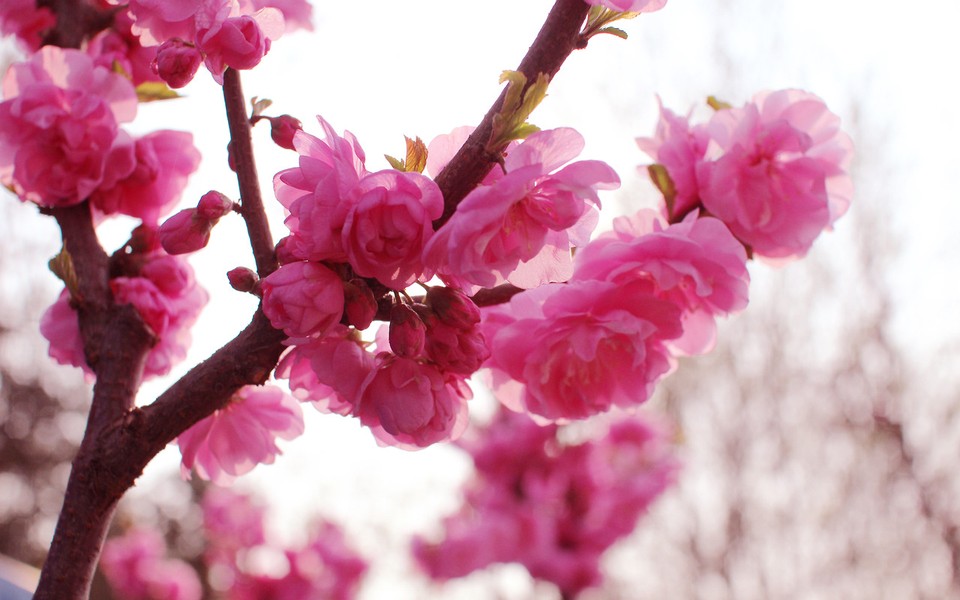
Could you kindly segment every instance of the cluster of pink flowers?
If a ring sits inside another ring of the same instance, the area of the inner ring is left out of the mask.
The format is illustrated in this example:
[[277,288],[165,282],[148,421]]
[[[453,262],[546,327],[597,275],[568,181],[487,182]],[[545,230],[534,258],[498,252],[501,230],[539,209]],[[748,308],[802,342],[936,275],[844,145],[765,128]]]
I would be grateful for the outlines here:
[[737,238],[759,256],[778,261],[805,256],[817,236],[846,212],[852,197],[852,183],[848,171],[852,158],[852,141],[840,128],[840,121],[818,97],[799,89],[760,93],[741,108],[720,108],[706,123],[691,125],[688,119],[663,109],[655,138],[639,138],[640,147],[666,169],[677,194],[667,216],[673,221],[700,207],[726,224]]
[[226,406],[198,422],[181,434],[176,440],[182,455],[181,473],[188,479],[193,469],[200,477],[222,485],[231,483],[233,479],[250,471],[259,464],[271,464],[281,452],[276,443],[277,438],[292,440],[304,432],[302,412],[297,401],[275,386],[246,386],[237,391]]
[[[300,548],[285,548],[272,541],[265,527],[266,510],[255,497],[219,488],[211,488],[205,492],[202,504],[204,533],[206,541],[202,558],[209,586],[224,600],[303,600],[308,599],[347,600],[356,597],[368,564],[349,546],[342,530],[334,523],[322,520],[312,525],[308,542]],[[199,600],[203,594],[200,580],[193,568],[182,560],[165,558],[166,548],[162,537],[153,530],[135,529],[106,542],[100,566],[116,596],[129,600]],[[256,556],[272,555],[276,564],[267,573],[257,562]]]
[[[144,226],[137,229],[128,248],[132,250],[122,265],[123,274],[109,280],[115,303],[133,305],[149,329],[156,337],[156,342],[147,356],[144,372],[145,378],[166,375],[173,366],[184,359],[191,342],[190,329],[209,298],[206,291],[197,284],[192,268],[184,259],[166,254],[159,246],[155,230]],[[40,331],[50,343],[49,354],[60,363],[81,367],[89,376],[94,375],[86,361],[76,310],[68,290],[64,290],[58,299],[41,317]]]
[[533,577],[555,583],[567,598],[601,582],[599,562],[602,555],[614,542],[630,533],[654,500],[672,483],[678,465],[661,430],[635,418],[614,423],[605,436],[575,446],[559,442],[556,425],[541,427],[522,415],[502,410],[493,423],[475,437],[462,443],[473,457],[476,473],[465,492],[464,509],[444,520],[444,539],[433,543],[418,538],[414,543],[414,554],[422,568],[434,579],[444,580],[463,576],[494,563],[517,562],[525,566]]
[[194,569],[187,562],[177,559],[166,558],[166,545],[160,534],[152,530],[134,528],[121,537],[111,539],[105,545],[101,557],[100,566],[110,586],[118,596],[128,600],[200,600],[202,596],[202,586]]

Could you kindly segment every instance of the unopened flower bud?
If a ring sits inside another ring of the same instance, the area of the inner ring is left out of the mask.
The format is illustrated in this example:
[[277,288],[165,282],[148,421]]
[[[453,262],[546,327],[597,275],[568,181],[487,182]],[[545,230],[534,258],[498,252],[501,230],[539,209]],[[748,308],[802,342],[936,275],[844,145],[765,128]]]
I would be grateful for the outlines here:
[[391,311],[389,333],[389,340],[391,348],[396,355],[411,358],[417,358],[423,353],[426,335],[426,328],[422,320],[412,308],[404,304],[395,304]]
[[449,325],[463,329],[470,329],[480,322],[481,317],[479,308],[470,298],[457,289],[439,286],[429,288],[426,297],[426,302],[440,320]]
[[358,330],[363,330],[370,326],[377,312],[378,306],[375,296],[366,282],[362,279],[354,279],[344,284],[345,304],[345,312],[348,323]]
[[246,267],[236,267],[227,273],[228,280],[232,288],[240,292],[255,293],[259,283],[259,276],[253,271]]
[[280,117],[270,117],[271,131],[271,137],[278,146],[291,150],[295,149],[293,142],[295,133],[303,128],[302,123],[297,119],[289,115],[281,115]]
[[172,88],[176,89],[184,87],[193,79],[203,59],[199,50],[194,46],[176,38],[165,42],[158,48],[156,57],[153,63],[153,67],[159,76]]
[[215,223],[220,218],[228,214],[233,210],[234,204],[231,200],[221,193],[216,191],[210,191],[202,196],[197,207],[197,217],[211,221]]
[[283,265],[301,260],[302,259],[293,253],[294,242],[291,236],[287,236],[280,239],[275,246],[275,253],[279,264]]
[[197,209],[186,209],[177,213],[165,221],[160,227],[158,232],[161,245],[168,254],[175,255],[190,253],[201,249],[207,245],[213,225],[211,221],[201,218],[197,218]]

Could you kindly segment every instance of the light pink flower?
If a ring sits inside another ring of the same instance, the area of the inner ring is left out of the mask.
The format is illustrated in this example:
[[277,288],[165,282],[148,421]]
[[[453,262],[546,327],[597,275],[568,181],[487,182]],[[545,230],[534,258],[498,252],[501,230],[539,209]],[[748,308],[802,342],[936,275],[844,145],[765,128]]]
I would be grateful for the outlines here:
[[157,532],[150,530],[133,530],[118,538],[112,538],[105,543],[100,565],[110,586],[118,596],[131,600],[199,600],[202,596],[202,587],[195,570],[182,560],[164,558],[166,548],[162,536]]
[[285,32],[291,32],[298,29],[302,29],[310,31],[314,31],[313,20],[313,6],[306,0],[252,0],[253,9],[257,10],[268,7],[277,9],[282,13],[285,27]]
[[711,214],[724,221],[735,235],[759,255],[774,259],[805,256],[817,235],[847,211],[852,195],[852,184],[848,171],[852,156],[852,141],[840,128],[840,121],[817,96],[798,90],[783,90],[776,92],[759,94],[743,108],[717,111],[706,127],[711,140],[704,161],[697,165],[697,177],[704,205]]
[[0,104],[0,182],[13,188],[21,197],[49,207],[72,205],[82,201],[101,184],[105,175],[105,167],[112,148],[118,139],[118,122],[133,119],[138,101],[129,80],[102,67],[97,67],[87,55],[79,51],[46,46],[33,56],[30,61],[13,65],[4,79],[3,92],[8,99]]
[[279,388],[271,386],[245,386],[238,391],[227,406],[195,424],[176,439],[182,454],[181,474],[188,479],[192,469],[201,477],[218,484],[229,484],[234,478],[251,471],[257,464],[271,464],[281,452],[276,443],[277,438],[292,440],[304,432],[304,424],[299,404]]
[[311,262],[295,262],[284,265],[261,281],[263,293],[263,311],[275,328],[281,329],[292,338],[302,338],[320,335],[341,320],[344,307],[344,290],[341,278],[323,264]]
[[713,346],[716,328],[713,316],[730,314],[745,308],[748,298],[749,274],[746,268],[746,253],[742,245],[719,220],[690,213],[683,222],[668,226],[653,210],[641,210],[633,218],[619,217],[614,222],[614,231],[591,242],[576,257],[573,281],[601,280],[622,285],[634,282],[646,282],[651,293],[664,298],[683,308],[684,334],[682,338],[672,341],[671,345],[687,354],[699,354]]
[[435,366],[381,352],[378,356],[378,365],[368,376],[361,391],[359,413],[361,423],[370,428],[379,442],[408,449],[415,449],[458,437],[467,425],[467,401],[471,396],[470,390],[462,380],[455,376],[443,374]]
[[634,407],[650,398],[656,382],[674,368],[675,362],[666,344],[682,335],[681,317],[683,307],[655,295],[642,281],[620,285],[606,282],[578,281],[565,285],[546,286],[519,294],[507,304],[489,310],[489,318],[485,314],[484,331],[491,349],[491,357],[485,365],[492,370],[494,392],[500,401],[514,410],[523,410],[548,420],[580,419],[606,411],[613,406]]
[[667,0],[585,0],[587,4],[603,6],[612,10],[623,12],[635,12],[648,13],[657,11],[665,6]]
[[[138,218],[152,226],[178,202],[190,176],[196,171],[201,157],[193,142],[193,136],[189,132],[161,130],[143,136],[134,142],[133,165],[131,169],[121,168],[125,175],[109,185],[103,185],[92,194],[91,200],[96,208],[106,214],[121,213]],[[107,174],[113,170],[113,166],[107,165]]]
[[293,234],[287,244],[290,254],[301,259],[345,262],[347,258],[342,242],[341,234],[351,202],[350,192],[367,172],[364,164],[365,154],[354,136],[347,131],[340,137],[326,121],[318,117],[327,139],[321,140],[303,131],[294,134],[294,147],[300,155],[298,167],[278,172],[274,179],[274,186],[277,199],[290,213],[284,222]]
[[583,146],[583,138],[573,129],[558,129],[532,134],[505,159],[506,175],[491,185],[477,187],[461,202],[452,218],[433,236],[424,253],[426,264],[437,267],[440,274],[453,283],[490,287],[506,281],[527,288],[551,281],[563,280],[570,275],[570,247],[584,244],[595,223],[596,216],[588,205],[599,206],[597,189],[613,189],[619,185],[619,179],[609,166],[599,161],[580,161],[553,172],[578,155]]
[[342,244],[349,262],[357,274],[364,277],[373,277],[392,289],[404,289],[424,274],[425,268],[421,260],[424,247],[433,234],[432,221],[440,217],[443,210],[443,197],[437,185],[430,179],[417,173],[407,173],[394,170],[387,170],[368,175],[362,178],[352,192],[354,196],[344,220],[342,231]]
[[142,45],[139,37],[132,33],[132,19],[127,12],[121,11],[114,15],[112,27],[101,32],[87,43],[85,50],[94,60],[95,64],[114,71],[118,66],[127,75],[135,86],[148,82],[158,82],[159,78],[152,66],[156,53],[156,47]]

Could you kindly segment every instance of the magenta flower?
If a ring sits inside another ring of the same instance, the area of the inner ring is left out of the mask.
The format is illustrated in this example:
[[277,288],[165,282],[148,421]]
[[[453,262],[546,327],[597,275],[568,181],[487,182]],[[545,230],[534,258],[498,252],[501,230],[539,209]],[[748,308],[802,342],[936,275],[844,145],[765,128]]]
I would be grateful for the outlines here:
[[605,7],[615,11],[626,12],[635,12],[648,13],[657,11],[664,7],[668,0],[585,0],[586,4]]
[[105,543],[100,563],[103,572],[110,586],[118,596],[131,600],[199,600],[202,596],[202,587],[195,570],[182,560],[164,558],[166,548],[162,536],[157,532],[150,530],[131,530],[122,537],[110,539]]
[[311,262],[295,262],[284,265],[261,281],[263,293],[263,311],[275,328],[282,329],[290,338],[302,338],[320,335],[341,320],[344,307],[344,290],[341,278],[323,264]]
[[292,440],[303,433],[304,427],[301,409],[296,401],[279,388],[272,386],[245,386],[236,393],[228,405],[195,424],[176,439],[182,454],[181,474],[189,479],[191,470],[195,470],[200,477],[221,485],[228,484],[235,478],[250,471],[258,464],[271,464],[281,452],[276,443],[277,438]]
[[424,274],[425,268],[421,260],[424,247],[433,234],[432,221],[440,217],[443,210],[443,197],[437,185],[430,179],[417,173],[407,173],[394,170],[386,170],[363,177],[354,189],[352,201],[344,220],[342,231],[342,244],[350,264],[359,276],[375,278],[388,287],[399,290],[407,287]]
[[599,280],[622,285],[642,281],[652,293],[683,308],[684,336],[669,343],[686,354],[700,354],[712,347],[716,331],[714,316],[734,313],[745,308],[748,300],[749,274],[746,267],[746,253],[742,245],[719,220],[707,217],[698,219],[696,213],[690,213],[683,222],[668,226],[651,210],[641,210],[633,218],[621,217],[614,220],[614,231],[591,242],[576,257],[573,281]]
[[55,15],[46,7],[38,8],[34,0],[5,0],[0,7],[0,35],[12,35],[30,51],[35,51],[40,47],[42,34],[56,24]]
[[216,19],[209,27],[198,30],[196,39],[199,47],[205,56],[204,63],[218,83],[222,83],[223,73],[228,67],[236,69],[251,69],[257,65],[270,48],[271,40],[279,38],[283,32],[283,19],[279,12],[273,9],[265,9],[252,16],[248,15],[231,16],[223,19]]
[[290,213],[285,222],[292,235],[286,246],[291,255],[304,260],[329,260],[343,262],[347,260],[341,234],[347,215],[352,203],[348,198],[360,179],[367,174],[364,164],[365,154],[354,136],[347,131],[340,137],[326,121],[317,117],[326,135],[326,142],[300,130],[294,136],[294,147],[300,155],[298,167],[285,170],[275,174],[274,186],[277,199]]
[[118,122],[131,120],[136,112],[137,98],[129,81],[105,68],[95,66],[89,56],[79,51],[46,46],[33,56],[30,61],[13,65],[4,79],[3,90],[6,101],[0,103],[0,182],[13,188],[23,198],[49,207],[75,205],[88,197],[104,180],[107,162],[119,134]]
[[362,424],[370,428],[379,442],[408,449],[415,449],[458,437],[467,425],[467,401],[472,395],[465,382],[454,376],[443,374],[436,366],[382,352],[378,357],[377,367],[368,375],[360,394],[359,416]]
[[840,128],[840,121],[818,97],[798,89],[758,94],[751,103],[742,108],[717,111],[706,127],[711,140],[705,160],[697,165],[697,177],[704,206],[714,216],[724,221],[733,233],[759,255],[774,259],[783,259],[803,256],[808,252],[815,238],[847,210],[852,197],[852,184],[848,171],[852,156],[852,141]]
[[597,189],[613,189],[619,185],[619,178],[604,162],[580,161],[553,172],[579,154],[583,146],[583,138],[573,129],[558,129],[532,134],[505,159],[506,175],[491,185],[477,187],[461,202],[452,218],[434,235],[424,252],[425,262],[453,283],[490,287],[506,281],[527,289],[551,281],[562,280],[570,276],[570,247],[584,244],[595,223],[595,215],[587,203],[598,206]]
[[668,298],[660,298],[642,282],[631,282],[623,285],[594,281],[578,281],[563,285],[546,286],[519,294],[508,304],[488,310],[484,322],[484,333],[491,348],[491,357],[485,365],[492,370],[494,392],[498,399],[513,410],[529,412],[546,420],[580,419],[609,410],[612,406],[631,407],[646,401],[652,393],[655,383],[674,368],[675,362],[668,349],[668,343],[682,335],[682,308]]
[[176,89],[184,87],[193,79],[203,60],[203,54],[193,45],[185,42],[178,38],[164,41],[157,50],[154,62],[155,69],[159,77],[167,83],[171,88]]

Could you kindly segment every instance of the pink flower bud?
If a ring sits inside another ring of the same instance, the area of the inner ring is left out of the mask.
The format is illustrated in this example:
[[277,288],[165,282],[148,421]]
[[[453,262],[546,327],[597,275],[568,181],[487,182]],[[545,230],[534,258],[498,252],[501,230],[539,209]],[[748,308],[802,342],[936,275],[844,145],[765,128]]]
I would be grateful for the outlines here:
[[274,117],[270,118],[271,130],[271,137],[276,144],[281,147],[286,149],[295,150],[293,143],[295,133],[303,128],[302,123],[297,119],[289,115],[282,115],[279,117]]
[[154,70],[170,87],[176,89],[184,87],[193,79],[203,59],[199,50],[194,46],[176,38],[164,42],[157,51],[157,55],[153,63]]
[[410,306],[403,304],[397,304],[391,309],[389,335],[390,347],[396,355],[409,358],[416,358],[422,354],[424,349],[426,336],[426,326],[414,310]]
[[376,298],[367,283],[362,279],[354,279],[344,284],[345,304],[345,312],[348,322],[360,331],[370,326],[377,312],[378,307]]
[[258,275],[250,269],[245,267],[236,267],[227,273],[229,282],[232,288],[241,292],[253,292],[258,287],[259,281]]
[[481,318],[480,310],[470,298],[457,289],[438,286],[429,289],[426,296],[426,303],[443,323],[462,329],[469,329],[479,323]]
[[233,210],[234,204],[229,198],[217,191],[210,191],[202,196],[198,204],[197,211],[197,217],[214,223],[222,217],[229,213]]
[[280,239],[276,244],[275,251],[277,259],[280,265],[284,265],[301,260],[301,257],[295,255],[294,250],[296,244],[292,236],[287,236]]
[[184,254],[196,251],[206,246],[214,223],[202,218],[198,218],[196,209],[186,209],[179,212],[168,219],[160,226],[159,231],[160,242],[165,251],[172,255]]

